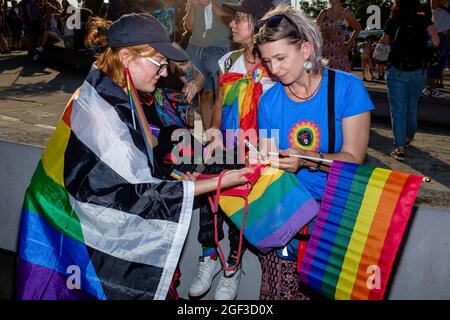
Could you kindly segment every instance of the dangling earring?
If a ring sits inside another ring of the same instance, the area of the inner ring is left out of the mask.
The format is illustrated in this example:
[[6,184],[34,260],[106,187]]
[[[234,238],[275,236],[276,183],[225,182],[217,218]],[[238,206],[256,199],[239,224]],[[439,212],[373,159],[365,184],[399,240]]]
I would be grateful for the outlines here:
[[[136,128],[136,123],[135,118],[134,111],[136,107],[136,102],[135,104],[137,94],[134,87],[131,77],[128,67],[129,66],[125,66],[125,70],[127,86],[127,91],[130,103],[130,109],[133,121],[133,126],[135,130]],[[134,97],[133,95],[134,92]]]
[[311,69],[312,71],[313,66],[312,62],[309,60],[307,60],[305,61],[303,66],[306,72],[309,73],[310,73]]

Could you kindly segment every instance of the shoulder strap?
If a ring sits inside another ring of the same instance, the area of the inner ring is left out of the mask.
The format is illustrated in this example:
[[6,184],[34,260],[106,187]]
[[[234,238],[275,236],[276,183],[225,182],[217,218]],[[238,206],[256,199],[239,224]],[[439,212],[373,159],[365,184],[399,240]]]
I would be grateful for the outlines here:
[[335,153],[335,70],[331,69],[328,69],[328,142],[328,153]]
[[224,73],[228,73],[235,62],[244,52],[244,48],[237,50],[231,52],[230,56],[225,60],[224,64]]

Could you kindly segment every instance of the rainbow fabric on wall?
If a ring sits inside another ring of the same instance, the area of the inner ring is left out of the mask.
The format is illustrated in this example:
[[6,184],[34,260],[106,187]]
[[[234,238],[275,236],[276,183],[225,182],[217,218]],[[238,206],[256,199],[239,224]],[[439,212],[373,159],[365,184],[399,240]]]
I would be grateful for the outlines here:
[[[259,250],[264,253],[276,248],[284,247],[295,235],[300,229],[314,218],[317,214],[319,207],[306,188],[302,185],[294,174],[281,170],[268,167],[263,172],[254,185],[248,196],[248,214],[245,222],[244,235],[247,240]],[[221,208],[234,224],[241,230],[245,206],[245,201],[243,197],[235,196],[227,196],[221,195],[219,203]]]
[[89,74],[79,91],[68,105],[54,133],[50,139],[26,192],[21,219],[16,290],[18,299],[33,300],[90,299],[165,299],[173,277],[189,227],[192,211],[194,183],[162,181],[153,177],[150,157],[141,128],[134,128],[128,98],[123,89],[95,68]]
[[409,219],[411,210],[421,183],[422,177],[379,168],[375,168],[337,161],[333,162],[321,206],[303,261],[300,272],[300,280],[318,292],[331,299],[349,299],[378,300],[383,299],[396,255]]
[[262,84],[253,80],[252,76],[244,76],[243,74],[231,72],[222,75],[219,81],[223,89],[222,112],[222,129],[240,129],[244,130],[253,129],[257,130],[257,110],[259,99],[263,92]]

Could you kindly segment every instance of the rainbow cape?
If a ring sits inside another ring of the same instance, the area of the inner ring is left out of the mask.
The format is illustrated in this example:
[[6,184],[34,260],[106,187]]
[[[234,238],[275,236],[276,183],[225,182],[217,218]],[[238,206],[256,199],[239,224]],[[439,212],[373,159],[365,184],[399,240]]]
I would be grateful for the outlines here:
[[422,177],[379,168],[375,168],[337,161],[333,161],[317,220],[314,226],[300,270],[300,280],[318,292],[331,299],[383,299],[394,261],[409,219],[410,213],[422,180]]
[[[265,253],[275,248],[284,247],[295,235],[300,229],[314,218],[317,214],[319,207],[308,191],[301,183],[294,174],[278,169],[268,167],[263,172],[254,185],[247,197],[248,201],[248,214],[245,222],[244,233],[245,238],[260,251]],[[219,203],[221,208],[234,224],[241,230],[246,202],[243,197],[237,196],[227,196],[221,195]]]
[[26,193],[21,219],[17,281],[17,298],[25,299],[165,299],[172,280],[187,233],[191,219],[194,187],[192,182],[172,182],[158,180],[152,176],[152,165],[143,131],[139,126],[135,128],[132,119],[129,100],[124,90],[94,67],[80,89],[68,105],[39,162]]
[[257,109],[259,100],[263,92],[263,88],[261,82],[255,82],[252,76],[245,76],[240,73],[229,72],[221,76],[219,80],[222,87],[223,100],[222,101],[222,129],[240,129],[244,130],[253,129],[257,130]]

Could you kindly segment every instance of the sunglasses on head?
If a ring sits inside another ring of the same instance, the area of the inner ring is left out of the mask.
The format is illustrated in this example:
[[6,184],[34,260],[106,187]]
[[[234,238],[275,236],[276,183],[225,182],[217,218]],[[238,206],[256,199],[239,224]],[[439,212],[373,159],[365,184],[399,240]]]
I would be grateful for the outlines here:
[[255,28],[257,32],[258,31],[264,26],[266,26],[270,28],[274,28],[278,27],[283,19],[283,18],[287,20],[289,24],[291,24],[295,29],[300,39],[304,39],[305,38],[300,31],[299,27],[298,26],[291,18],[284,14],[277,14],[266,19],[260,20],[255,24]]

